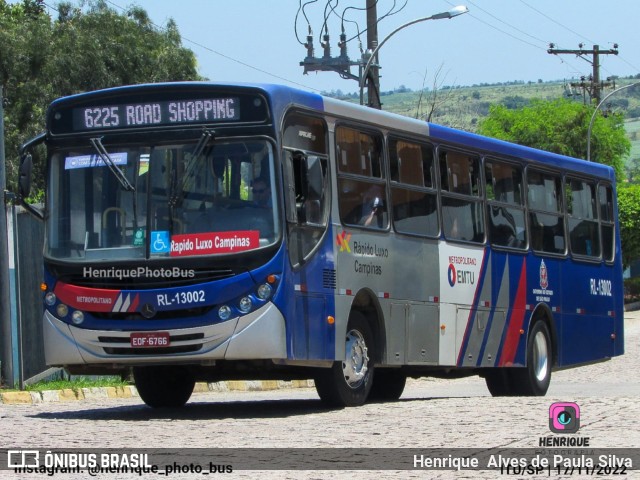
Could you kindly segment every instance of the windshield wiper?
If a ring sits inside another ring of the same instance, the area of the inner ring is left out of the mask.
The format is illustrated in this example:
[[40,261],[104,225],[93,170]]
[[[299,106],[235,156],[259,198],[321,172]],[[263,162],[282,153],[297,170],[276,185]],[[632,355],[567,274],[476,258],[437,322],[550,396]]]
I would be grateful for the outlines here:
[[215,136],[215,131],[210,129],[205,128],[198,142],[195,146],[191,158],[183,175],[182,187],[183,191],[186,187],[190,176],[192,176],[194,170],[196,169],[198,161],[203,152],[210,142]]
[[124,173],[114,162],[101,141],[101,138],[97,137],[95,138],[90,138],[90,142],[95,149],[102,160],[108,167],[125,190],[133,192],[135,191],[135,187],[129,182]]

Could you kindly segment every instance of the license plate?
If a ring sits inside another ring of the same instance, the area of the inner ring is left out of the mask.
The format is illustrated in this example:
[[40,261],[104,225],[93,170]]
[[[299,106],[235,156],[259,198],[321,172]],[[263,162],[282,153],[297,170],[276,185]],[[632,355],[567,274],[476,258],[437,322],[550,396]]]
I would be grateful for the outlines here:
[[170,344],[170,337],[169,332],[134,332],[130,334],[130,343],[131,347],[139,348],[158,347],[168,347]]

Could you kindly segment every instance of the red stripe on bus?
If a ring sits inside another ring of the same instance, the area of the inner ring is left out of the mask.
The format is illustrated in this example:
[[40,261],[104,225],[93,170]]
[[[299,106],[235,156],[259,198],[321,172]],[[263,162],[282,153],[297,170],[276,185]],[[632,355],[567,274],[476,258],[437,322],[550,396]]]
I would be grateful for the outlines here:
[[128,312],[133,312],[137,311],[137,309],[139,302],[139,294],[136,294],[132,303],[128,310]]
[[511,317],[500,360],[498,365],[502,366],[512,364],[514,360],[518,346],[519,341],[521,336],[520,331],[522,327],[524,319],[526,302],[526,262],[523,262],[517,291],[514,301]]

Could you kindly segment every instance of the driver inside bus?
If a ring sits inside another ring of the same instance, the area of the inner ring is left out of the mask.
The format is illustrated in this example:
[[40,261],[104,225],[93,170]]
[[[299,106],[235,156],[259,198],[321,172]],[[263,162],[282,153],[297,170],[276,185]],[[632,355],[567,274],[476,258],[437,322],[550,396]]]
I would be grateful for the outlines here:
[[272,205],[271,190],[269,185],[265,179],[259,177],[254,180],[252,185],[253,201],[256,206],[262,208],[271,208]]

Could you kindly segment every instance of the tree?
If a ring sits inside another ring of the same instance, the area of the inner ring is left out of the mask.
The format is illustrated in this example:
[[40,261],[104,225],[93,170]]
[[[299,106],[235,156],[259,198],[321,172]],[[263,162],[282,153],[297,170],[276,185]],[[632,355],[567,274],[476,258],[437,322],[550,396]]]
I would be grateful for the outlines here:
[[[495,105],[490,108],[488,117],[479,123],[478,132],[481,134],[532,147],[578,158],[586,158],[587,150],[587,134],[594,107],[585,105],[565,99],[551,101],[533,100],[531,104],[520,109],[512,110],[502,105]],[[593,124],[591,140],[591,158],[598,162],[612,166],[616,173],[616,177],[621,180],[624,174],[624,165],[623,158],[629,154],[631,145],[625,133],[622,116],[617,114],[602,115],[598,113]]]
[[636,232],[640,232],[640,185],[634,184],[618,184],[617,193],[620,229],[621,233],[621,243],[623,264],[625,268],[633,261],[640,258],[640,235]]
[[[480,123],[479,133],[517,143],[579,158],[586,158],[588,126],[594,111],[592,106],[587,106],[564,99],[552,101],[533,101],[530,105],[518,110],[510,110],[503,105],[492,106],[488,117]],[[626,186],[621,182],[624,178],[624,165],[623,158],[629,154],[631,145],[626,135],[622,115],[610,114],[606,117],[598,113],[593,124],[591,142],[591,158],[614,168],[618,181],[618,205],[623,261],[626,267],[633,259],[640,258],[640,238],[637,234],[640,229],[640,186],[634,185]]]
[[[15,189],[18,165],[18,148],[21,143],[43,130],[47,105],[55,98],[85,91],[130,84],[201,79],[197,72],[195,53],[181,45],[181,38],[174,20],[169,20],[164,29],[157,29],[151,22],[145,10],[139,7],[133,7],[123,15],[109,8],[104,0],[92,0],[81,3],[82,8],[65,2],[58,5],[58,19],[52,19],[45,11],[42,0],[25,0],[16,4],[7,4],[5,0],[0,0],[0,77],[8,102],[5,111],[7,178],[9,188]],[[36,171],[33,177],[36,188],[42,187],[42,171]],[[41,168],[45,163],[35,158],[34,166]]]
[[[441,107],[447,103],[452,96],[453,91],[453,87],[442,87],[441,85],[446,77],[446,72],[440,80],[444,64],[441,64],[435,72],[433,80],[432,88],[427,91],[424,86],[427,74],[427,70],[425,70],[425,74],[423,78],[423,84],[420,93],[415,118],[421,118],[430,123],[435,115],[436,116]],[[427,96],[423,102],[423,94],[427,92]]]

